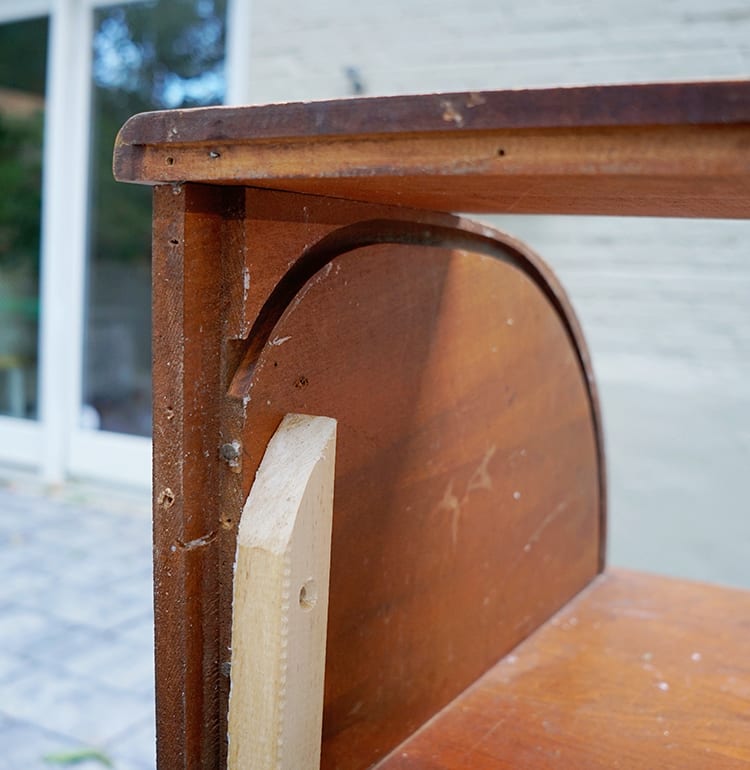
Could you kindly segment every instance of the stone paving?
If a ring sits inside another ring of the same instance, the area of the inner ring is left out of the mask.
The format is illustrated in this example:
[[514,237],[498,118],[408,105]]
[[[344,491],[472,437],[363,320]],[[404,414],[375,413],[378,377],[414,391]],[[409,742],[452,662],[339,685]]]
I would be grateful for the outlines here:
[[0,770],[28,770],[63,767],[66,753],[100,750],[102,758],[75,764],[83,770],[105,767],[106,758],[116,770],[153,770],[154,757],[150,519],[147,492],[106,494],[104,490],[69,485],[53,496],[34,483],[0,478]]

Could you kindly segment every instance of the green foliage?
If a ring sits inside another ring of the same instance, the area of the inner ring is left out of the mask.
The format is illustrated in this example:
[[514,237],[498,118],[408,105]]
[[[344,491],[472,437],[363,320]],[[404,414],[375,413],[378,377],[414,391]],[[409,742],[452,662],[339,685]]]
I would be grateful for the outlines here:
[[0,222],[0,267],[12,268],[27,264],[33,275],[38,272],[39,261],[41,208],[43,112],[23,118],[0,114]]
[[97,749],[86,748],[72,751],[55,753],[47,755],[43,758],[46,763],[64,766],[72,766],[92,761],[98,763],[107,768],[113,768],[114,764],[110,758],[105,754]]
[[47,57],[48,21],[46,16],[22,21],[0,24],[0,86],[44,96],[45,92]]

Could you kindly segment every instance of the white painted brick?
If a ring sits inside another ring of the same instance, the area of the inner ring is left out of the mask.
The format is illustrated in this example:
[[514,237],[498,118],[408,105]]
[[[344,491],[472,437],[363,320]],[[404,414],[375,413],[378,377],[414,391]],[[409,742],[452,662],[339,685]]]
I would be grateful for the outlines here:
[[[728,428],[736,432],[734,463],[741,468],[750,464],[750,313],[750,222],[685,221],[617,218],[502,217],[492,221],[529,241],[559,273],[580,315],[603,386],[605,417],[615,427],[607,440],[612,466],[614,531],[627,532],[625,505],[638,507],[648,525],[631,547],[614,551],[627,562],[661,570],[661,549],[650,560],[633,557],[638,543],[649,540],[662,513],[672,522],[705,521],[707,500],[721,499],[693,541],[733,532],[748,545],[746,529],[738,528],[739,489],[726,475],[706,476],[708,446],[726,446]],[[252,39],[254,101],[259,102],[335,98],[351,94],[344,68],[357,67],[370,95],[642,81],[745,77],[750,73],[750,5],[747,0],[559,0],[410,0],[357,3],[347,0],[275,2],[255,0]],[[640,412],[642,423],[664,413],[664,425],[654,430],[661,439],[635,451],[638,437],[628,432]],[[640,489],[637,463],[642,460],[660,478],[674,480],[668,494],[651,495]],[[720,564],[712,570],[694,569],[694,576],[750,583],[748,569],[722,573]],[[700,421],[700,437],[691,433],[692,416],[714,403],[725,410],[718,422]],[[681,480],[706,478],[702,494],[679,495]],[[692,439],[698,448],[685,465],[683,446]],[[672,395],[668,414],[654,389]],[[667,510],[674,500],[693,509]],[[629,402],[623,382],[636,394]],[[711,484],[725,491],[718,499]]]

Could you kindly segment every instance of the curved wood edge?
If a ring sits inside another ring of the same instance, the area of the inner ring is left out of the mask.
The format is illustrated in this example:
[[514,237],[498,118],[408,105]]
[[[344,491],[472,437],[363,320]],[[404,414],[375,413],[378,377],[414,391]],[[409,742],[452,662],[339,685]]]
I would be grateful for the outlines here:
[[238,532],[233,595],[231,684],[228,714],[228,769],[233,770],[248,768],[318,768],[320,763],[335,458],[336,421],[330,418],[287,414],[268,445],[243,512]]
[[240,400],[247,395],[258,358],[271,339],[277,322],[309,280],[341,254],[375,244],[396,243],[448,247],[473,251],[507,262],[524,272],[537,284],[557,313],[575,349],[588,392],[596,440],[600,494],[599,541],[599,572],[605,569],[607,526],[607,486],[604,438],[600,402],[591,358],[582,329],[567,293],[549,265],[533,250],[520,240],[489,226],[461,217],[431,213],[421,215],[421,221],[397,220],[367,220],[336,229],[306,249],[277,284],[258,314],[246,342],[245,351],[230,383],[228,394]]
[[584,86],[345,99],[242,107],[225,106],[141,113],[129,119],[118,133],[115,146],[114,173],[120,181],[132,180],[128,156],[134,146],[167,144],[174,145],[220,141],[241,142],[273,139],[339,137],[425,133],[451,133],[494,129],[702,124],[750,123],[750,79]]

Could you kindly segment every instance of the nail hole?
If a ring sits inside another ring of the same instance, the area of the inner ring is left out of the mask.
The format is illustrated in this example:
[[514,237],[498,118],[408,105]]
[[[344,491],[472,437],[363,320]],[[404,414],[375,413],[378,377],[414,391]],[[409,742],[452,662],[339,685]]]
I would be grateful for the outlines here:
[[166,164],[170,166],[174,165],[174,158],[170,156],[169,155],[166,159]]
[[169,242],[170,244],[175,246],[179,244],[179,243],[178,239],[174,238],[173,238],[169,240]]
[[499,148],[497,151],[497,155],[501,157],[505,156],[506,153],[504,149],[503,148]]
[[157,499],[157,504],[166,510],[170,508],[174,505],[175,499],[175,495],[171,489],[168,487],[161,491]]
[[299,594],[299,605],[304,610],[311,610],[317,602],[318,597],[316,584],[314,580],[309,579],[301,586]]

